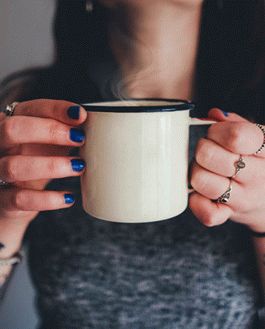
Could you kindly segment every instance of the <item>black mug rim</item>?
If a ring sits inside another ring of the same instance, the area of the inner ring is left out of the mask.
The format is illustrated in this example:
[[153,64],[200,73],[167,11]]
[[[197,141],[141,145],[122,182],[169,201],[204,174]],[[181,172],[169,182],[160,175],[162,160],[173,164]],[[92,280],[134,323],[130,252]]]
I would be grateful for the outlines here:
[[[80,104],[81,106],[89,112],[96,112],[127,113],[131,113],[154,112],[164,112],[183,111],[192,110],[195,108],[195,104],[188,100],[179,99],[157,98],[130,98],[122,100],[118,99],[114,99],[106,100],[95,102]],[[119,106],[103,105],[106,103],[122,102],[125,101],[149,101],[158,102],[158,101],[162,102],[164,101],[173,104],[157,105],[145,105],[139,106],[135,105],[129,106]],[[181,104],[175,104],[179,102]]]

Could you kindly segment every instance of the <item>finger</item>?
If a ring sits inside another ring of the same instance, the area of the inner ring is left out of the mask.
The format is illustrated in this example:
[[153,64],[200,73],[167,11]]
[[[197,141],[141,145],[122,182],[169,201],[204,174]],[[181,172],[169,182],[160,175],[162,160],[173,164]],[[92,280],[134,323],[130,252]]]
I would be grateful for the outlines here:
[[[195,155],[196,162],[202,167],[218,175],[225,177],[231,177],[235,175],[236,171],[236,165],[239,160],[240,156],[229,151],[212,141],[208,139],[203,138],[199,140],[196,148]],[[265,179],[265,167],[264,160],[256,157],[250,156],[244,156],[243,161],[245,164],[245,168],[242,168],[233,179],[241,183],[244,183],[261,179]]]
[[40,144],[20,144],[16,147],[10,148],[10,149],[6,151],[4,155],[22,155],[41,156],[78,156],[78,153],[79,149],[75,147],[67,146],[50,145]]
[[[214,124],[208,129],[208,133],[207,138],[215,142],[229,151],[237,154],[248,155],[253,155],[259,149],[262,144],[264,140],[264,136],[261,130],[254,124],[247,122],[219,122]],[[265,156],[265,152],[263,152],[263,156]]]
[[225,121],[244,122],[248,122],[248,120],[237,114],[232,112],[227,112],[222,110],[218,108],[212,108],[208,113],[208,117],[214,120],[219,121]]
[[52,119],[37,118],[21,116],[14,116],[5,120],[0,123],[0,131],[1,149],[7,149],[18,144],[31,143],[75,146],[79,146],[83,144],[85,137],[84,133],[81,129],[69,126]]
[[214,202],[203,196],[198,193],[192,193],[189,199],[189,205],[194,215],[198,218],[201,223],[209,227],[220,225],[226,222],[230,218],[232,217],[233,213],[232,209],[226,205]]
[[87,116],[86,110],[79,105],[74,103],[62,100],[38,99],[37,100],[27,101],[19,103],[16,105],[14,113],[15,116],[26,116],[46,118],[51,118],[70,125],[79,125],[84,122]]
[[0,208],[5,211],[39,211],[52,210],[66,208],[71,207],[74,203],[74,197],[71,192],[45,191],[39,191],[27,189],[11,188],[7,189],[1,189],[0,192],[1,204]]
[[[230,185],[230,179],[215,174],[211,172],[206,170],[200,166],[198,164],[194,163],[191,170],[191,184],[195,191],[199,193],[205,197],[212,200],[216,200],[223,194],[227,191]],[[238,196],[244,195],[243,188],[240,184],[233,180],[232,185],[232,190],[231,195],[229,199],[228,205],[233,208],[239,208],[241,205],[243,199]]]
[[7,182],[27,181],[34,180],[44,179],[61,178],[81,175],[85,168],[85,163],[82,159],[78,158],[66,157],[56,157],[34,156],[24,156],[7,156],[0,159],[0,167],[1,179]]

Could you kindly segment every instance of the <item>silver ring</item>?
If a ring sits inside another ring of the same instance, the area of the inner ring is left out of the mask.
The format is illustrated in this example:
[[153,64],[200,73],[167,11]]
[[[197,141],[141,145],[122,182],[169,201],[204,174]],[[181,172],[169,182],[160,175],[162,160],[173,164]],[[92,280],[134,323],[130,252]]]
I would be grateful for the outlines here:
[[260,152],[264,149],[262,148],[265,148],[265,128],[261,125],[256,123],[256,126],[262,131],[263,135],[263,142],[261,146],[255,153],[256,154],[262,153]]
[[0,179],[0,188],[3,187],[7,187],[12,185],[13,184]]
[[15,108],[19,102],[14,102],[10,104],[6,106],[6,107],[2,112],[7,116],[12,116],[14,114]]
[[217,203],[221,203],[224,204],[228,203],[229,200],[231,196],[232,188],[232,181],[230,178],[229,186],[227,190],[216,200]]
[[239,172],[241,170],[245,168],[246,167],[246,163],[245,163],[243,158],[242,155],[240,155],[239,160],[234,163],[235,169],[235,173],[231,178],[237,177],[236,176]]

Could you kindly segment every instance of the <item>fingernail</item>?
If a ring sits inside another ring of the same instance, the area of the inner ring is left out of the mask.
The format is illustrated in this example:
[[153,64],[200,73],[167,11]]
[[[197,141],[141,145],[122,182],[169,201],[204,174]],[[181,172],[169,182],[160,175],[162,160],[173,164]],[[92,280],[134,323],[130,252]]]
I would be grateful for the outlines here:
[[72,170],[76,172],[81,172],[85,167],[85,162],[83,160],[79,159],[72,159],[71,162]]
[[68,204],[74,203],[75,199],[73,195],[74,194],[64,194],[65,203]]
[[229,112],[222,111],[224,115],[224,116],[228,117],[229,116]]
[[69,107],[67,111],[68,116],[72,119],[77,120],[79,119],[80,111],[80,106],[75,105],[70,107]]
[[71,128],[70,131],[70,138],[72,141],[80,143],[84,141],[85,137],[85,135],[83,131],[79,129],[73,128]]

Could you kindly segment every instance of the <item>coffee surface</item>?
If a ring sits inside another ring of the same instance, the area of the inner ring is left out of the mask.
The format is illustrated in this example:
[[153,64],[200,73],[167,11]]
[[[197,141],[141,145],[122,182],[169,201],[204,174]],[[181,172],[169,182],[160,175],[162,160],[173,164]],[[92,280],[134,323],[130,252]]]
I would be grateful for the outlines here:
[[93,103],[88,103],[83,105],[89,106],[93,105],[100,106],[106,106],[113,107],[111,106],[120,107],[135,107],[146,106],[144,107],[153,106],[160,106],[175,105],[179,105],[184,103],[181,101],[164,101],[158,100],[160,101],[152,100],[145,100],[147,101],[142,100],[136,101],[138,100],[124,100],[120,101],[103,102]]

